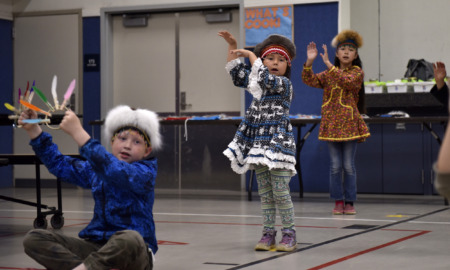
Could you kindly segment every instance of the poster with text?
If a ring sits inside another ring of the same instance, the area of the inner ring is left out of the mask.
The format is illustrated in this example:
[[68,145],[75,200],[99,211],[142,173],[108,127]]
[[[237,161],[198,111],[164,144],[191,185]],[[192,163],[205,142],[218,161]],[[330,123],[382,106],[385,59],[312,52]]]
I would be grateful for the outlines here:
[[293,7],[292,6],[279,6],[265,7],[249,8],[245,9],[244,21],[245,33],[245,47],[253,47],[264,40],[268,36],[272,34],[279,34],[285,36],[293,41]]

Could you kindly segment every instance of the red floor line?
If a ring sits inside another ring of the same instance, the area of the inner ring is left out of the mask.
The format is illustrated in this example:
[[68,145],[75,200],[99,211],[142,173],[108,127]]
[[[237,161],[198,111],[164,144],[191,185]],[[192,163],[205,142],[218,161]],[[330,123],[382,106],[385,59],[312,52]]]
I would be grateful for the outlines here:
[[29,269],[38,270],[45,270],[45,269],[29,268],[24,268],[8,267],[0,267],[0,269],[15,270],[25,270]]
[[88,222],[84,223],[80,223],[76,224],[65,225],[62,227],[71,227],[83,225],[87,225],[90,223]]
[[421,232],[402,238],[371,248],[337,259],[318,266],[311,268],[307,269],[310,270],[317,270],[322,269],[329,266],[337,264],[350,259],[376,250],[402,242],[425,234],[430,232],[432,231],[421,231]]

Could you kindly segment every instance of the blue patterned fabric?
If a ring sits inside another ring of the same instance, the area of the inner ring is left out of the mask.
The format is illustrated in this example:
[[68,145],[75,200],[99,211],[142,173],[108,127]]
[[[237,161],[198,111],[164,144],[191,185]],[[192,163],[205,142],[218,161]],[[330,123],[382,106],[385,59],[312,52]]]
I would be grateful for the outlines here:
[[292,126],[290,120],[289,112],[293,95],[293,88],[291,82],[287,77],[281,76],[277,76],[270,74],[267,68],[262,64],[262,60],[258,58],[251,67],[242,63],[238,58],[227,63],[226,69],[231,75],[234,85],[240,87],[245,88],[254,96],[251,104],[247,110],[243,120],[240,124],[233,140],[228,146],[224,153],[230,160],[232,169],[237,173],[243,174],[250,169],[254,169],[255,165],[261,165],[266,166],[270,169],[286,169],[290,171],[292,176],[296,174],[295,163],[296,163],[295,154],[296,149]]
[[125,230],[134,230],[139,232],[155,254],[158,248],[155,233],[155,226],[152,212],[154,201],[154,190],[157,171],[157,162],[156,158],[130,163],[120,161],[105,149],[97,140],[91,139],[79,149],[81,155],[85,160],[75,158],[63,155],[58,149],[57,145],[52,142],[51,134],[44,132],[39,136],[29,142],[36,154],[52,174],[64,181],[86,188],[91,188],[95,204],[93,218],[86,228],[79,233],[79,237],[93,241],[102,242],[108,240],[115,232]]

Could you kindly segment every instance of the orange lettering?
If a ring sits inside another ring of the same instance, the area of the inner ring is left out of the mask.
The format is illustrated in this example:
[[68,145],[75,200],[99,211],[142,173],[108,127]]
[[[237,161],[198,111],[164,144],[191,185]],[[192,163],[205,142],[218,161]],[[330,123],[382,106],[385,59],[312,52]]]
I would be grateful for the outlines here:
[[272,15],[269,8],[266,8],[264,14],[264,18],[271,17],[272,17]]
[[247,19],[252,18],[254,19],[255,17],[258,18],[262,17],[263,13],[263,10],[261,9],[247,9],[245,10],[246,14],[246,17]]
[[253,21],[253,28],[258,29],[261,27],[260,22],[261,22],[260,19],[257,19]]
[[253,28],[252,24],[253,26],[253,21],[251,20],[246,20],[244,24],[244,25],[246,29],[250,29]]
[[280,18],[276,18],[274,22],[273,27],[278,28],[280,27],[281,23],[281,22]]
[[280,18],[271,18],[269,19],[267,18],[262,20],[260,19],[250,20],[246,20],[244,23],[244,27],[247,29],[252,29],[252,28],[256,29],[263,28],[279,28],[281,24],[281,22]]
[[257,10],[253,9],[247,9],[245,10],[246,14],[246,17],[247,19],[251,17],[252,18],[256,17],[255,16],[255,11]]
[[284,7],[283,10],[283,16],[286,17],[290,17],[289,7]]
[[273,17],[276,17],[277,12],[279,8],[277,7],[273,7],[275,8],[271,8],[273,15]]
[[257,12],[256,14],[257,18],[261,18],[263,15],[263,9],[257,9],[256,13]]

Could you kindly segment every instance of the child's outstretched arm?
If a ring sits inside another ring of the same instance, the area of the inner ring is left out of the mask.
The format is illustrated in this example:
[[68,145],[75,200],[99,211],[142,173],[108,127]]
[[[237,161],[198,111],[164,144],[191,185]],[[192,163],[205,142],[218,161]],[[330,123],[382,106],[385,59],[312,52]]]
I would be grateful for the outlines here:
[[80,147],[82,146],[91,138],[89,134],[85,131],[81,124],[80,120],[74,112],[70,110],[69,110],[65,112],[65,115],[63,119],[60,124],[60,128],[66,133],[71,136],[78,145]]
[[229,52],[237,57],[242,57],[249,58],[250,64],[253,65],[253,64],[257,59],[256,55],[251,51],[244,49],[235,49],[237,50],[233,50]]
[[29,119],[37,119],[37,113],[34,111],[30,109],[27,110],[22,112],[19,118],[18,122],[23,128],[27,133],[29,135],[30,139],[34,139],[39,136],[42,132],[42,131],[41,127],[37,124],[23,123],[22,120]]
[[237,49],[237,42],[233,35],[227,31],[220,31],[219,30],[218,35],[225,39],[225,41],[229,44],[227,58],[227,62],[231,61],[239,57],[235,55],[230,52]]

